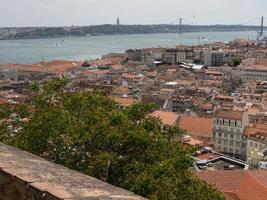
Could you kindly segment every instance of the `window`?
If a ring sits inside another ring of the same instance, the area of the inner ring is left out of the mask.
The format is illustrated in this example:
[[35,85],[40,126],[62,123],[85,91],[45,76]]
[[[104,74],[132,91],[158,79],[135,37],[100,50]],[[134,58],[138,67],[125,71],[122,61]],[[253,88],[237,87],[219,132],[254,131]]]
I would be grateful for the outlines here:
[[213,134],[213,138],[217,137],[216,136],[216,132],[214,130]]
[[221,139],[218,139],[218,144],[221,144],[222,143]]
[[233,146],[234,144],[234,142],[232,141],[230,141],[230,146]]
[[234,137],[233,133],[232,135],[231,133],[230,138],[233,139]]
[[227,147],[224,147],[224,152],[227,152]]
[[241,138],[241,136],[239,134],[236,136],[237,140],[240,140]]
[[246,144],[244,143],[242,143],[241,147],[244,148],[246,147]]
[[220,133],[218,133],[218,137],[222,137],[222,134]]
[[224,145],[228,145],[228,140],[224,140]]
[[238,147],[240,146],[240,142],[237,141],[236,144],[237,148]]
[[228,138],[228,134],[226,133],[224,133],[224,137],[227,138]]
[[257,142],[256,144],[255,142],[255,148],[259,147],[258,146]]
[[252,147],[253,146],[253,142],[250,142],[250,146]]

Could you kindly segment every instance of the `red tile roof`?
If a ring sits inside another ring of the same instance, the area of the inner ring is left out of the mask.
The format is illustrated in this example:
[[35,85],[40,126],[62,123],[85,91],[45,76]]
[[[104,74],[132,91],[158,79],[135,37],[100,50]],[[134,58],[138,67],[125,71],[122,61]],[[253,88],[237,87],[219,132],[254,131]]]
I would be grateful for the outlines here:
[[211,138],[212,123],[212,119],[210,118],[194,117],[184,116],[182,117],[181,117],[178,123],[179,127],[188,131],[189,134],[193,136],[197,136]]
[[154,113],[149,114],[149,116],[159,118],[165,126],[166,125],[176,125],[178,119],[178,115],[177,114],[173,112],[170,112],[158,111],[159,110],[152,112]]
[[241,171],[234,170],[236,171],[227,171],[201,172],[197,174],[199,178],[211,184],[216,186],[219,190],[225,194],[226,199],[233,200],[267,200],[267,185],[266,181],[267,177],[267,170],[257,171]]
[[115,102],[120,104],[124,106],[130,106],[138,102],[137,101],[137,100],[132,98],[124,97],[111,97]]
[[242,120],[244,113],[243,111],[231,111],[221,110],[217,110],[216,115],[217,118],[219,118],[233,120]]

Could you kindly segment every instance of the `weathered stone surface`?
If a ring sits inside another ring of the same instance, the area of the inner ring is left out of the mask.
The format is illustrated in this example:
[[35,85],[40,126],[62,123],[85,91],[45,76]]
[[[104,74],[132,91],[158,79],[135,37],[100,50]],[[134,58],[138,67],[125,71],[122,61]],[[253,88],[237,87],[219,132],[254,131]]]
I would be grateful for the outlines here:
[[87,176],[81,173],[77,172],[56,164],[52,163],[34,155],[24,152],[12,147],[0,143],[0,200],[30,200],[34,199],[39,200],[54,200],[58,199],[77,200],[140,200],[145,198],[143,198],[123,189],[113,186],[92,177]]

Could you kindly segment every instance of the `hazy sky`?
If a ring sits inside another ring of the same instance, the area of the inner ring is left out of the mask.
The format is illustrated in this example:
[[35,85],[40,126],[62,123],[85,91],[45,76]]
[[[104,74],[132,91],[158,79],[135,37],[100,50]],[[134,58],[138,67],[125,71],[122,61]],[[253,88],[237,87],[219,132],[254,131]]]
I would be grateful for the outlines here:
[[0,26],[46,26],[69,25],[83,25],[106,24],[116,23],[116,16],[120,16],[121,24],[148,24],[171,23],[178,23],[180,17],[184,18],[184,23],[189,24],[260,24],[256,19],[263,15],[267,17],[267,0],[0,0]]

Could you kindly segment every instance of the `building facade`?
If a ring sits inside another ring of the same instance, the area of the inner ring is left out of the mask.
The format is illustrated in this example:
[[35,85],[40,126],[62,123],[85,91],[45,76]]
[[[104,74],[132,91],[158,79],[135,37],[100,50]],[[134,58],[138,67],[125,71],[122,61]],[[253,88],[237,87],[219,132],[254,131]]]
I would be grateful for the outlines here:
[[246,136],[244,135],[244,131],[249,121],[248,117],[248,113],[243,111],[233,111],[217,110],[215,116],[212,121],[212,141],[215,147],[218,151],[241,159],[246,160],[246,156],[247,152],[246,150],[247,144]]
[[205,52],[204,64],[207,66],[222,66],[224,63],[224,53],[219,51],[207,51],[209,52]]

